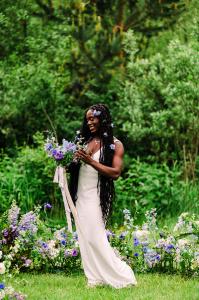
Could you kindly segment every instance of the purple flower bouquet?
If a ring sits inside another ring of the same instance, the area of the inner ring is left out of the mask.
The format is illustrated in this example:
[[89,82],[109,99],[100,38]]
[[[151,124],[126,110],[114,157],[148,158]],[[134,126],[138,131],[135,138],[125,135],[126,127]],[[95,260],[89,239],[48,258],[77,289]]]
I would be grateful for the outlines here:
[[47,137],[46,142],[44,146],[44,148],[47,153],[49,157],[51,157],[55,160],[58,165],[67,166],[73,159],[73,155],[77,148],[76,144],[72,142],[70,142],[64,139],[62,141],[62,145],[59,145],[56,141],[55,137],[51,136],[53,137]]

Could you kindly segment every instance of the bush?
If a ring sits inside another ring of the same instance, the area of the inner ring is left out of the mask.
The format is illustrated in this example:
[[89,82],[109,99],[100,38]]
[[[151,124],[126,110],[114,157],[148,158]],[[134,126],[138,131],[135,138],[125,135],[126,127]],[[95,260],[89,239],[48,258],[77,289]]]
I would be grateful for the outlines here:
[[161,164],[155,163],[151,164],[144,162],[142,162],[138,159],[133,159],[128,171],[123,178],[121,176],[116,182],[116,200],[114,204],[113,215],[111,219],[111,223],[120,222],[122,215],[122,211],[126,206],[130,210],[134,217],[141,221],[145,211],[154,207],[157,207],[158,215],[162,217],[169,216],[173,216],[185,210],[195,212],[199,212],[198,201],[198,197],[197,195],[199,187],[197,183],[186,183],[181,178],[181,172],[182,174],[181,166],[176,164],[171,169],[165,164]]

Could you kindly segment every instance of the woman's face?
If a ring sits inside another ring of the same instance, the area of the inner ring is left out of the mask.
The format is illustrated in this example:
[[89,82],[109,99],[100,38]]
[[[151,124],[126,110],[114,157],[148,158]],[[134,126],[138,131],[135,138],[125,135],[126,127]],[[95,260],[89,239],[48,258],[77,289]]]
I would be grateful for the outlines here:
[[86,114],[86,116],[87,124],[92,134],[93,133],[97,133],[99,129],[100,125],[100,122],[98,117],[94,116],[93,117],[93,112],[92,110],[88,110]]

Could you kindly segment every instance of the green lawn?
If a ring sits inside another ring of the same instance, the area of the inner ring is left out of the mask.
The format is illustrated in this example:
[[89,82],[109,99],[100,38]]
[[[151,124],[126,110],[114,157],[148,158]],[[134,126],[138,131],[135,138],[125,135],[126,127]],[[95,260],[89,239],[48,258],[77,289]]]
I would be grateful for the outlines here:
[[19,291],[19,290],[27,295],[29,300],[102,300],[100,299],[109,300],[129,300],[133,299],[140,300],[199,300],[199,283],[198,279],[185,279],[179,276],[163,275],[153,274],[137,275],[138,284],[136,287],[132,287],[120,289],[115,289],[108,287],[86,288],[86,280],[83,274],[72,275],[68,276],[61,274],[43,274],[39,275],[27,274],[20,274],[18,277],[10,279],[10,283]]

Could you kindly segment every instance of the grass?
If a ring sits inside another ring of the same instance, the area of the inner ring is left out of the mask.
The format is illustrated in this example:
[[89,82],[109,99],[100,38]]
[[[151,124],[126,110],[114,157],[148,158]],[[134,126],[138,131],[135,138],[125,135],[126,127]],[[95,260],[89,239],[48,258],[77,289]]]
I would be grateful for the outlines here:
[[199,281],[196,279],[186,279],[179,276],[154,274],[141,274],[136,276],[139,284],[135,287],[129,287],[121,289],[115,289],[108,286],[104,286],[93,288],[86,288],[86,279],[84,274],[75,274],[68,276],[61,274],[21,274],[15,278],[11,278],[9,281],[16,290],[24,293],[28,296],[27,299],[34,300],[103,300],[150,300],[199,300]]

